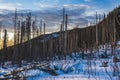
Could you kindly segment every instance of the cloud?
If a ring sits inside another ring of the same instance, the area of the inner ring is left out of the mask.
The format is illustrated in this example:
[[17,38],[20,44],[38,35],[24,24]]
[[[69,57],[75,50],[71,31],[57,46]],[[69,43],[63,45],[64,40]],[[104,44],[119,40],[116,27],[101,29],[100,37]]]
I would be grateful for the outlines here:
[[[85,26],[88,22],[88,19],[92,17],[86,17],[85,13],[87,13],[89,8],[90,10],[92,6],[87,5],[83,4],[61,4],[63,5],[58,4],[57,0],[53,3],[48,2],[50,3],[46,2],[50,0],[43,0],[41,4],[40,1],[38,4],[37,2],[33,4],[37,7],[39,8],[37,9],[41,9],[39,11],[37,10],[32,12],[32,17],[37,16],[37,20],[40,21],[40,19],[43,19],[45,21],[47,29],[47,31],[51,32],[52,31],[58,31],[60,26],[61,21],[62,23],[62,18],[63,8],[65,8],[65,13],[68,14],[68,28],[71,29],[75,27],[77,26],[75,25],[79,25],[81,27]],[[21,8],[22,4],[18,3],[14,4],[11,3],[7,4],[2,4],[3,7],[1,8],[5,9],[9,9],[12,10],[10,9],[15,10],[13,9],[18,8],[18,10]],[[5,20],[7,20],[4,22],[8,22],[11,23],[8,21],[13,21],[11,20],[6,18]],[[9,18],[11,16],[10,14]]]
[[89,2],[93,0],[84,0],[85,2]]
[[42,10],[43,9],[50,8],[54,9],[52,8],[59,8],[60,7],[59,2],[59,0],[52,0],[54,1],[48,0],[42,0],[39,2],[34,2],[33,5],[34,5],[38,8]]
[[81,15],[82,17],[84,13],[88,11],[87,10],[91,8],[92,7],[87,5],[81,4],[65,4],[64,7],[65,7],[67,12],[66,13],[71,16],[77,16],[77,17]]
[[0,9],[6,9],[11,10],[15,10],[15,8],[16,8],[20,9],[22,5],[21,3],[14,3],[16,4],[10,3],[0,3]]
[[57,4],[53,4],[45,3],[38,3],[34,2],[34,5],[41,10],[43,10],[49,8],[54,9],[52,8],[56,9],[54,8],[58,8],[61,7]]
[[[55,27],[57,28],[54,28],[55,30],[56,31],[60,25],[59,25],[62,20],[62,8],[65,7],[65,13],[69,14],[68,15],[68,28],[71,29],[74,27],[76,27],[76,25],[80,25],[80,27],[86,26],[87,22],[88,24],[88,19],[92,17],[89,16],[88,18],[84,16],[87,16],[83,14],[87,13],[87,9],[91,8],[91,6],[80,4],[65,4],[63,5],[58,7],[56,4],[57,7],[53,7],[56,5],[52,5],[52,8],[53,8],[55,9],[50,9],[51,7],[48,7],[48,5],[46,9],[44,5],[44,9],[38,13],[41,14],[40,17],[40,18],[45,19],[45,22],[48,22],[46,23],[50,25],[46,26],[50,28],[53,27],[51,28]],[[59,9],[56,9],[57,8]]]
[[[45,10],[44,9],[52,8],[50,9],[60,9],[64,7],[68,9],[76,9],[87,8],[85,9],[91,8],[91,6],[83,4],[64,4],[60,5],[58,1],[57,3],[58,0],[57,1],[52,3],[48,2],[46,2],[42,1],[38,3],[39,2],[34,2],[34,4],[37,8]],[[48,1],[50,0],[47,0]],[[46,1],[46,0],[45,0],[45,1]]]
[[91,6],[83,4],[64,4],[63,7],[71,9],[76,9],[87,8],[91,8]]
[[21,3],[17,3],[14,5],[21,7],[23,5]]

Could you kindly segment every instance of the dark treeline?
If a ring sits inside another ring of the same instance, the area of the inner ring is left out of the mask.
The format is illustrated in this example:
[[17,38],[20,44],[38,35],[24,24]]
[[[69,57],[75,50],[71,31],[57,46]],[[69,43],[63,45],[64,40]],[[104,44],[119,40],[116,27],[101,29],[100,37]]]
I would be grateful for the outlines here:
[[[117,41],[120,39],[120,8],[116,8],[106,16],[107,15],[104,15],[104,19],[98,23],[97,20],[96,21],[96,25],[92,25],[85,28],[75,28],[71,30],[67,30],[67,25],[69,21],[69,16],[65,13],[65,9],[63,9],[63,20],[61,23],[60,27],[60,31],[55,33],[50,34],[46,34],[46,23],[43,23],[41,19],[41,24],[39,28],[36,28],[35,21],[34,19],[32,22],[31,17],[31,13],[28,13],[26,19],[26,20],[17,21],[17,14],[15,11],[15,18],[14,22],[15,22],[14,28],[15,32],[14,37],[14,43],[15,45],[1,50],[0,53],[2,55],[0,59],[1,62],[8,61],[12,61],[14,65],[16,63],[20,65],[18,66],[21,66],[21,62],[22,60],[29,61],[36,61],[62,59],[66,59],[66,55],[67,55],[71,56],[73,52],[76,53],[82,52],[88,49],[98,49],[98,45],[109,43],[113,46],[115,46]],[[31,40],[31,35],[35,36],[36,33],[37,35],[38,36],[32,39]],[[97,17],[97,15],[96,14],[96,19],[99,19]],[[32,28],[32,32],[31,33],[31,28]],[[42,28],[43,30],[43,35],[42,32]],[[30,27],[31,25],[32,27]]]

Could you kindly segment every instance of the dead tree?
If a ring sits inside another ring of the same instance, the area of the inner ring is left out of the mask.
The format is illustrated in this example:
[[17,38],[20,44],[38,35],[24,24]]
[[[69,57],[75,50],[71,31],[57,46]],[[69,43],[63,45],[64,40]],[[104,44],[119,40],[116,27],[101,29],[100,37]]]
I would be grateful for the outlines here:
[[27,20],[26,18],[27,24],[26,23],[27,32],[27,40],[28,42],[31,38],[31,14],[30,11],[27,15]]
[[4,51],[2,55],[2,67],[4,65],[6,52],[7,48],[7,30],[5,28],[4,33],[4,37],[3,48],[4,50],[2,51]]
[[112,25],[113,27],[113,50],[115,50],[116,42],[116,30],[115,21],[115,17],[116,15],[114,10],[114,13],[113,18],[114,16]]
[[17,9],[15,10],[14,21],[14,51],[12,57],[12,63],[14,67],[15,62],[17,55],[16,57],[17,53],[17,49],[16,47],[17,41]]
[[21,29],[20,33],[21,31],[20,39],[20,43],[22,46],[24,34],[25,33],[24,28],[23,15],[22,13],[22,19],[20,25],[21,23],[21,27],[20,31]]
[[39,35],[43,34],[42,33],[42,19],[40,22],[40,26],[39,30],[40,28],[39,32],[40,34]]
[[104,13],[104,18],[102,24],[101,22],[102,26],[101,25],[102,29],[102,44],[106,43],[105,42],[105,24],[104,26],[105,22],[105,15]]
[[33,39],[36,35],[36,16],[34,21],[33,19],[32,25],[32,29]]
[[31,39],[30,41],[31,37],[31,13],[29,13],[31,12],[27,13],[26,23],[26,27],[27,33],[26,32],[27,36],[28,46],[27,47],[28,51],[26,52],[30,55],[29,56],[28,60],[31,61],[32,60],[31,49],[31,45],[32,47],[31,43]]
[[39,29],[37,27],[36,34],[37,38],[39,35]]
[[0,23],[0,41],[2,36],[1,35],[2,27],[2,23]]
[[43,55],[44,61],[46,59],[45,50],[45,46],[46,48],[45,44],[46,40],[46,36],[45,33],[46,27],[45,22],[43,28],[44,26],[43,30],[44,28],[43,33]]
[[22,22],[18,21],[17,28],[17,44],[21,43],[20,42],[20,23]]
[[17,9],[15,10],[14,23],[14,45],[18,44],[16,43],[16,39],[17,27]]
[[[114,77],[116,75],[118,75],[119,78],[119,69],[117,63],[118,62],[114,60],[116,59],[117,61],[117,54],[115,53],[116,41],[116,31],[115,20],[116,14],[115,13],[115,9],[114,11],[112,24],[113,30],[112,28],[113,32],[112,39],[112,45],[111,43],[112,49],[112,55],[114,56],[113,59],[114,59],[113,62],[114,62],[113,73]],[[111,17],[111,19],[112,19],[112,18]]]
[[23,16],[22,14],[22,18],[21,25],[19,25],[21,29],[20,30],[21,34],[20,32],[20,39],[19,52],[19,66],[20,68],[22,64],[23,54],[22,56],[23,52],[23,43],[24,31],[24,27]]
[[67,46],[68,48],[67,44],[68,40],[68,36],[67,25],[68,21],[67,23],[68,15],[66,13],[65,20],[66,18],[65,23],[65,41],[64,45],[65,49],[64,56],[65,54],[65,58],[66,60],[66,56],[68,52],[67,51]]
[[34,39],[35,35],[35,21],[33,21],[32,24],[32,34],[33,34],[32,36]]
[[63,8],[63,20],[62,24],[63,28],[62,26],[62,31],[64,31],[65,27],[64,29],[65,23],[65,8]]
[[65,39],[65,33],[64,35],[65,24],[65,8],[63,8],[63,12],[62,17],[63,15],[62,26],[62,43],[63,47],[62,45],[63,50],[62,54],[64,55],[64,58],[66,58],[65,49],[65,41],[64,43]]
[[96,13],[96,49],[98,45],[98,21],[97,23],[98,19],[97,12]]
[[59,40],[59,50],[60,58],[58,59],[62,59],[62,24],[60,24],[60,29],[59,33],[60,31],[59,35],[60,33]]
[[51,39],[50,42],[50,58],[51,60],[54,55],[52,54],[54,54],[53,51],[53,39]]
[[19,45],[16,46],[18,51],[17,53],[17,57],[19,57],[18,62],[19,67],[21,67],[21,62],[22,58],[21,60],[22,55],[21,57],[22,51],[20,50],[22,50],[20,46],[21,46],[21,41],[20,43],[21,39],[20,38],[21,34],[20,36],[21,23],[22,22],[18,21],[17,30],[17,35],[18,33],[17,37],[18,39],[17,40],[17,44]]

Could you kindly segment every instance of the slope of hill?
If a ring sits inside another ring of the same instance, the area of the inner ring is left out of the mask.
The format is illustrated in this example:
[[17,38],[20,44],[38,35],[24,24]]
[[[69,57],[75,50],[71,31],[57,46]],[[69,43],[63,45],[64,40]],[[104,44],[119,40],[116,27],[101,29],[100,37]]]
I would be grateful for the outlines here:
[[[3,55],[5,59],[4,59],[5,61],[9,60],[16,61],[26,60],[30,61],[37,60],[43,60],[60,59],[65,59],[67,54],[68,55],[71,56],[73,52],[77,53],[78,52],[90,49],[95,49],[99,48],[96,46],[107,43],[114,45],[112,46],[116,45],[112,43],[115,41],[118,41],[120,38],[120,33],[119,29],[120,27],[119,20],[120,22],[119,13],[119,8],[116,8],[116,9],[108,14],[109,15],[102,20],[104,21],[99,22],[97,25],[97,28],[96,27],[96,26],[91,26],[84,28],[76,28],[72,30],[68,30],[67,33],[67,37],[66,34],[65,36],[66,32],[60,32],[49,34],[39,36],[24,43],[19,44],[11,47],[9,47],[0,51],[1,55]],[[96,39],[96,35],[97,33],[97,37]],[[97,30],[96,32],[96,28]],[[97,39],[97,43],[96,41]],[[2,60],[2,57],[1,58]],[[21,58],[18,58],[19,57]]]

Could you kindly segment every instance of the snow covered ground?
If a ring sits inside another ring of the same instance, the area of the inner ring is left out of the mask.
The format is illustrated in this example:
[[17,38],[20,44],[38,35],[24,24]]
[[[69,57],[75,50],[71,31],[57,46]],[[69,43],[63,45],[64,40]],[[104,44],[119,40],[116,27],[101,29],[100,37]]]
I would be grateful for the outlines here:
[[[74,62],[71,60],[72,63],[70,64],[74,63],[72,64],[76,64],[77,65],[73,65],[72,66],[73,71],[66,73],[65,73],[61,71],[61,73],[59,70],[59,75],[57,76],[53,76],[49,74],[44,72],[39,72],[41,73],[37,75],[32,77],[27,78],[27,80],[119,80],[117,76],[113,76],[113,70],[112,66],[114,66],[112,63],[111,58],[109,61],[108,67],[101,67],[101,62],[97,60],[89,60],[91,61],[83,60],[84,61],[78,60]],[[65,62],[63,61],[64,64],[68,63],[67,62],[66,60]],[[71,65],[67,65],[67,66],[71,66]],[[62,63],[61,60],[60,63]],[[70,62],[69,60],[68,62]],[[57,65],[58,67],[58,64]]]
[[[112,46],[109,45],[107,49],[107,54],[110,55],[108,58],[99,58],[101,57],[94,58],[90,59],[92,58],[81,60],[83,59],[79,58],[74,60],[73,59],[69,60],[62,60],[52,61],[49,63],[51,68],[55,69],[54,68],[54,66],[58,68],[59,69],[55,71],[59,74],[58,76],[54,76],[48,73],[43,72],[35,76],[27,78],[27,80],[120,80],[120,67],[119,69],[120,65],[120,62],[114,63],[113,60],[113,56],[111,56],[112,51],[110,47]],[[105,48],[101,48],[102,49],[98,49],[100,50],[98,51],[93,52],[98,55],[97,56],[105,53]],[[118,58],[120,58],[119,56],[120,52],[120,50],[119,46],[118,46],[114,53],[116,53]],[[106,66],[103,66],[104,63],[106,63]],[[119,45],[119,43],[118,41],[118,45]],[[89,51],[88,52],[89,54]]]
[[[87,58],[83,59],[79,58],[63,60],[59,60],[51,61],[48,62],[47,67],[46,66],[41,68],[41,67],[31,69],[22,71],[19,73],[18,74],[19,76],[27,78],[25,79],[27,80],[120,80],[120,63],[119,61],[115,63],[113,61],[113,56],[110,55],[112,50],[109,47],[107,50],[107,55],[109,55],[109,57],[107,58],[102,58],[98,57],[98,55],[104,54],[105,53],[105,49],[103,48],[101,49],[98,50],[100,51],[94,51],[95,56],[97,56],[96,58]],[[10,73],[14,70],[26,68],[28,68],[34,64],[28,63],[27,65],[23,65],[21,68],[15,67],[13,69],[13,67],[9,65],[9,61],[3,69],[1,66],[0,71],[0,78],[6,77],[3,75]],[[44,68],[48,68],[56,72],[57,74],[58,75],[54,75],[49,72],[50,71],[45,71]],[[116,52],[118,58],[120,59],[119,55],[120,53],[120,49],[118,46],[116,50],[115,49],[115,54]],[[43,62],[39,63],[41,64],[45,63]],[[89,51],[88,52],[89,54]]]

